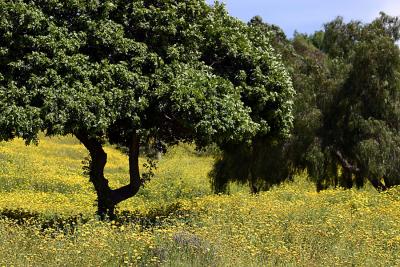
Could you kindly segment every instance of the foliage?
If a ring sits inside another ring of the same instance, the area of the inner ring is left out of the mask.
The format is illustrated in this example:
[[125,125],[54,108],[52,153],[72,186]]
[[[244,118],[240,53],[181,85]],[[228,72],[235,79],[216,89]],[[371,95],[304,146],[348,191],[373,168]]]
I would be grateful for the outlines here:
[[[335,63],[330,61],[326,55],[314,46],[307,36],[296,34],[293,40],[288,40],[282,30],[277,26],[264,23],[260,17],[254,17],[249,23],[250,27],[256,28],[269,37],[274,48],[282,55],[282,59],[289,71],[296,94],[294,101],[294,126],[289,137],[271,140],[261,135],[253,139],[252,146],[244,145],[240,147],[236,145],[224,149],[222,156],[215,164],[211,177],[216,191],[224,191],[229,182],[249,183],[253,192],[269,189],[273,186],[293,177],[296,172],[307,168],[312,172],[310,159],[315,156],[313,148],[319,141],[317,134],[322,124],[324,110],[331,101],[333,93],[342,82],[341,78],[347,69]],[[237,153],[242,150],[246,152]]]
[[[194,141],[200,147],[214,142],[218,144],[243,142],[257,134],[273,137],[287,135],[291,125],[292,88],[289,76],[266,38],[255,29],[228,15],[223,6],[217,3],[212,8],[202,0],[180,1],[137,0],[91,1],[27,1],[0,1],[0,140],[10,140],[16,137],[24,138],[27,143],[37,140],[37,134],[42,130],[47,136],[74,134],[86,147],[91,155],[90,175],[99,199],[99,213],[112,213],[116,204],[136,194],[143,182],[139,174],[138,149],[150,139],[156,140],[156,144],[168,145]],[[102,146],[106,142],[126,147],[129,155],[130,185],[112,190],[104,176],[104,168],[107,158]]]
[[[367,179],[380,191],[400,183],[398,172],[399,153],[398,148],[399,137],[398,122],[400,115],[398,110],[400,85],[399,81],[400,65],[400,56],[399,49],[395,43],[398,37],[399,28],[398,19],[382,13],[380,17],[368,25],[354,22],[348,24],[338,23],[339,19],[327,24],[325,35],[327,42],[344,31],[352,35],[346,40],[338,41],[334,44],[340,51],[344,51],[340,60],[348,64],[350,69],[343,85],[333,96],[333,100],[329,108],[324,115],[324,123],[319,136],[323,139],[323,153],[327,163],[322,169],[335,169],[331,176],[335,177],[335,183],[347,188],[356,185],[360,188]],[[326,174],[317,173],[316,178],[326,186],[332,183],[323,178]],[[339,57],[337,53],[325,48],[330,57]],[[342,166],[339,173],[336,166]]]
[[[215,192],[225,192],[229,182],[237,182],[241,184],[249,183],[252,191],[256,192],[262,189],[266,189],[285,180],[289,173],[286,167],[288,163],[283,160],[284,153],[280,148],[280,141],[288,138],[288,134],[282,135],[272,134],[264,131],[259,133],[252,138],[250,142],[232,143],[228,143],[221,146],[221,152],[217,159],[212,172],[209,174]],[[273,25],[264,24],[259,16],[255,16],[248,24],[251,30],[268,39],[271,44],[278,52],[280,59],[284,61],[293,56],[293,51],[286,41],[286,37],[282,31],[277,26]],[[271,117],[271,115],[266,114],[264,109],[258,109],[259,103],[255,109],[253,103],[252,108],[253,116],[261,117],[266,116]],[[263,101],[270,98],[257,94],[258,99]],[[274,99],[280,96],[276,95],[271,98]],[[276,104],[268,103],[264,103],[273,106]],[[281,108],[279,112],[283,111]],[[283,59],[281,55],[284,55]]]
[[[341,186],[347,188],[355,186],[362,187],[367,179],[380,191],[400,183],[398,166],[400,153],[398,129],[400,114],[398,109],[400,84],[399,79],[399,49],[395,42],[399,39],[400,26],[399,19],[382,13],[380,17],[367,25],[354,20],[346,24],[340,16],[325,25],[325,29],[310,36],[296,33],[292,40],[288,40],[279,27],[264,23],[260,17],[253,18],[249,24],[258,28],[271,39],[271,44],[283,56],[283,60],[289,70],[296,93],[294,101],[294,125],[291,137],[271,142],[262,138],[253,141],[253,147],[225,149],[211,174],[216,191],[224,191],[229,181],[244,183],[249,182],[252,190],[266,189],[291,177],[299,171],[307,170],[319,190],[332,186]],[[236,155],[242,148],[247,152],[242,155]]]

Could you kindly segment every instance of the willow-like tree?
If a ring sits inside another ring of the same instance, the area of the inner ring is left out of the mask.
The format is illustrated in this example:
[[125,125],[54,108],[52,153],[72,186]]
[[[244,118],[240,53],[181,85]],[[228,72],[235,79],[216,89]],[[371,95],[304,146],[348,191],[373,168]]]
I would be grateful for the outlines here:
[[294,101],[294,126],[290,139],[272,139],[268,135],[256,134],[251,143],[235,144],[224,147],[221,159],[217,162],[211,175],[216,191],[224,191],[230,181],[250,184],[252,191],[264,190],[287,179],[300,170],[308,170],[309,176],[316,184],[318,191],[332,186],[348,188],[355,186],[360,187],[368,181],[379,190],[384,190],[392,186],[400,184],[400,138],[399,131],[400,109],[400,60],[399,49],[396,43],[400,37],[400,19],[381,13],[380,17],[368,24],[355,21],[347,23],[340,17],[326,24],[324,30],[310,36],[297,34],[289,41],[279,27],[264,23],[260,17],[254,17],[249,24],[260,29],[264,35],[269,37],[274,48],[281,53],[283,60],[288,67],[297,94]]
[[[400,51],[395,42],[399,40],[400,26],[399,19],[382,13],[381,16],[371,23],[365,25],[353,22],[345,25],[340,18],[326,25],[325,38],[335,40],[332,36],[336,36],[339,31],[353,32],[352,37],[343,39],[335,45],[334,51],[331,46],[323,46],[331,57],[338,57],[337,51],[342,51],[340,60],[345,61],[351,66],[346,81],[335,95],[330,108],[324,116],[324,125],[321,131],[325,158],[330,158],[328,166],[338,165],[342,170],[335,175],[341,186],[349,188],[355,185],[359,187],[364,185],[365,181],[369,180],[373,186],[379,190],[384,190],[400,183],[399,169],[400,157],[400,136],[399,132],[400,112]],[[326,178],[318,177],[323,184],[328,185],[332,184]],[[353,29],[357,25],[357,30],[351,31],[345,29],[349,28]]]
[[[18,137],[25,139],[28,144],[37,141],[37,134],[42,131],[48,136],[74,134],[90,152],[91,160],[89,175],[98,196],[98,211],[101,216],[113,215],[116,204],[135,195],[144,181],[140,174],[138,162],[139,148],[151,139],[170,145],[180,142],[194,142],[200,147],[213,143],[222,144],[248,141],[258,133],[268,133],[271,137],[288,134],[291,123],[291,107],[292,87],[286,71],[265,37],[256,30],[229,16],[222,5],[208,6],[203,0],[177,1],[150,0],[79,1],[43,0],[0,0],[0,140],[6,141]],[[103,172],[108,158],[102,147],[106,142],[127,148],[129,158],[130,184],[116,189],[111,189]]]
[[[327,76],[317,84],[317,94],[308,94],[317,96],[320,114],[320,118],[314,133],[314,141],[308,145],[304,165],[297,165],[308,169],[311,178],[316,182],[317,190],[325,189],[330,186],[339,186],[344,188],[361,187],[368,181],[379,191],[395,186],[400,184],[399,168],[400,158],[399,112],[400,98],[400,51],[396,43],[399,39],[400,27],[399,18],[381,13],[379,17],[369,24],[353,21],[346,23],[340,17],[326,24],[324,32],[319,32],[307,38],[319,48],[329,64]],[[311,114],[311,108],[303,109],[296,100],[295,111],[295,129],[299,128],[297,122],[302,121],[301,117],[297,116],[299,108]]]

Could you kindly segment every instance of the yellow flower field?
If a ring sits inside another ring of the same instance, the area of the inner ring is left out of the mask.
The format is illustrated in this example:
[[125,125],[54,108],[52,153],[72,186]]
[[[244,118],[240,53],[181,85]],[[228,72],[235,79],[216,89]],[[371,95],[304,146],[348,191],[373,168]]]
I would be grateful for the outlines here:
[[[360,191],[333,189],[316,194],[313,184],[307,181],[306,174],[299,175],[294,181],[257,195],[251,195],[245,187],[235,186],[229,195],[212,195],[207,175],[213,163],[212,157],[199,155],[189,145],[181,145],[173,149],[162,158],[154,178],[135,197],[119,206],[120,220],[115,222],[98,222],[94,216],[95,195],[87,178],[82,173],[82,161],[88,153],[73,137],[51,138],[42,137],[38,146],[27,146],[20,140],[0,144],[0,266],[217,266],[400,266],[400,187],[381,194],[368,187]],[[113,147],[106,147],[109,158],[106,175],[111,181],[111,186],[118,186],[128,182],[127,158]]]

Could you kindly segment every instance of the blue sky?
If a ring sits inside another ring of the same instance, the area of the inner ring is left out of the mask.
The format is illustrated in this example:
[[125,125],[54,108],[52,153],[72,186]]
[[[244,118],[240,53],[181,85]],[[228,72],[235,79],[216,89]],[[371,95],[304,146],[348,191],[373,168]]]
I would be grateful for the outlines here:
[[[381,10],[390,15],[400,16],[400,0],[222,0],[225,4],[230,14],[246,22],[255,15],[261,15],[266,22],[276,24],[282,28],[288,36],[291,36],[295,30],[302,33],[311,33],[322,28],[323,23],[330,21],[340,14],[347,21],[354,19],[369,22],[378,16]],[[205,0],[212,5],[215,0]]]

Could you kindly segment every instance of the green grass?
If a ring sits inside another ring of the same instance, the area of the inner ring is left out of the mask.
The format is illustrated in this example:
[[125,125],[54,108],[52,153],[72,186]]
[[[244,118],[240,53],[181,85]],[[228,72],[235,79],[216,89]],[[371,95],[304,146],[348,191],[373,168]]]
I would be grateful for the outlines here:
[[[21,140],[0,144],[0,266],[217,266],[396,266],[400,265],[400,187],[381,194],[368,187],[361,190],[328,190],[318,194],[304,173],[300,175],[294,181],[257,195],[250,195],[246,187],[235,186],[230,195],[212,195],[207,174],[212,167],[213,159],[208,156],[199,156],[189,145],[181,145],[172,149],[160,161],[155,177],[133,198],[119,205],[120,219],[115,222],[98,222],[95,217],[95,195],[87,177],[82,174],[82,161],[87,155],[87,151],[73,137],[51,138],[42,137],[39,146],[25,146]],[[127,157],[111,147],[106,147],[109,158],[106,173],[112,186],[120,186],[128,182]]]

